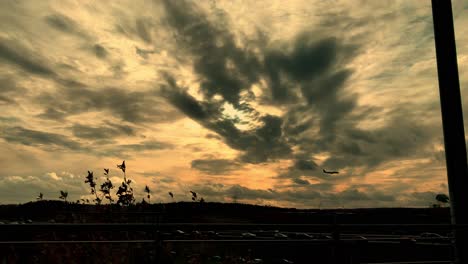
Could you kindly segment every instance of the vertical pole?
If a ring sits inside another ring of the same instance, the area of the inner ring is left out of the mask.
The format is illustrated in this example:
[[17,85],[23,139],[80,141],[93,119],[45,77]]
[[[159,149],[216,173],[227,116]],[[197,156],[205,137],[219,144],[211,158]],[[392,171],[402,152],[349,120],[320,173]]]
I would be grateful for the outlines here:
[[[457,225],[463,225],[468,224],[468,179],[467,158],[464,129],[457,61],[452,9],[451,0],[432,0],[432,6],[434,30],[439,87],[442,117],[445,151],[449,191],[451,203],[451,214],[452,224]],[[460,264],[468,264],[468,231],[466,227],[460,228],[455,226],[454,234],[455,236],[455,263]]]

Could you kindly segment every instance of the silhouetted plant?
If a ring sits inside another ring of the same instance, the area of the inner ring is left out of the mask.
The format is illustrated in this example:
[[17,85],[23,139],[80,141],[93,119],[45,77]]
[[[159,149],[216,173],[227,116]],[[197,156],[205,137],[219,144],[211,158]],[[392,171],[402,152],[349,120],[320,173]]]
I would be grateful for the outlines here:
[[95,195],[96,198],[95,199],[96,204],[100,204],[102,200],[98,195],[96,191],[96,185],[97,185],[94,178],[93,173],[92,171],[88,171],[88,175],[86,177],[85,183],[89,183],[91,190],[91,194]]
[[114,187],[111,181],[108,177],[109,173],[109,169],[104,169],[104,175],[107,176],[106,181],[102,184],[101,185],[100,190],[103,194],[104,198],[108,199],[110,204],[114,201],[112,198],[111,193],[111,189],[115,188]]
[[126,178],[126,168],[125,161],[123,161],[121,165],[117,165],[118,169],[119,168],[123,171],[124,175],[124,180],[119,188],[117,192],[118,199],[117,204],[125,206],[130,206],[128,205],[134,204],[135,200],[133,193],[133,188],[130,187],[131,181],[131,180]]
[[117,167],[121,169],[123,171],[124,175],[125,178],[126,169],[125,160],[124,160],[121,165],[117,165]]
[[147,194],[147,197],[150,204],[150,196],[151,198],[150,192],[151,192],[148,186],[146,185],[144,190]]
[[39,201],[42,201],[43,199],[43,194],[42,191],[36,199]]
[[193,191],[190,191],[191,195],[192,193],[192,199],[191,197],[192,201],[197,201],[197,193]]
[[[100,192],[103,194],[100,198],[96,189],[97,184],[93,175],[93,171],[88,171],[88,175],[86,177],[85,183],[89,183],[91,189],[91,193],[97,197],[93,200],[98,204],[100,204],[104,198],[109,200],[110,205],[114,202],[111,191],[114,187],[113,183],[109,178],[109,169],[104,169],[104,175],[107,176],[106,181],[100,185],[99,193]],[[116,166],[121,169],[124,175],[124,179],[122,183],[118,188],[116,194],[118,198],[116,203],[119,205],[128,206],[135,203],[135,200],[133,190],[131,186],[132,181],[126,177],[126,169],[125,160],[119,165]],[[150,199],[150,190],[148,186],[146,186],[145,191],[147,194],[148,199]],[[88,198],[85,202],[89,203]],[[82,199],[82,200],[84,204],[84,200]]]
[[190,192],[192,195],[192,201],[197,202],[197,201],[201,203],[204,203],[205,201],[203,197],[202,196],[199,200],[197,194],[197,193],[193,191],[190,191]]
[[63,202],[67,202],[67,200],[68,192],[66,191],[62,191],[61,189],[60,194],[61,194],[59,198],[63,200],[65,201]]

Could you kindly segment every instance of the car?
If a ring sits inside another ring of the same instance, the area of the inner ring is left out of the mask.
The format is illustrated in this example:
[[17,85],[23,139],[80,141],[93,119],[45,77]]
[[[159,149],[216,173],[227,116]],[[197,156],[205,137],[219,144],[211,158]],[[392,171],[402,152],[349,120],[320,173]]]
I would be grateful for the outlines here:
[[419,236],[422,238],[445,238],[439,234],[435,233],[425,232],[423,234],[422,232]]
[[255,234],[247,232],[243,233],[240,235],[244,238],[256,238],[257,236]]
[[298,233],[294,233],[290,234],[290,238],[291,237],[298,239],[312,239],[316,238],[314,236],[307,233],[299,232]]
[[416,239],[412,236],[403,236],[401,237],[400,238],[400,244],[412,244],[416,243]]
[[276,239],[287,239],[288,237],[288,236],[284,234],[277,232],[279,233],[275,233],[274,236]]
[[425,232],[420,234],[418,239],[422,242],[426,242],[435,243],[440,242],[450,242],[450,238],[449,237],[445,237],[439,234],[435,233],[427,232]]
[[218,233],[215,231],[208,231],[207,234],[211,237],[219,237],[219,233]]

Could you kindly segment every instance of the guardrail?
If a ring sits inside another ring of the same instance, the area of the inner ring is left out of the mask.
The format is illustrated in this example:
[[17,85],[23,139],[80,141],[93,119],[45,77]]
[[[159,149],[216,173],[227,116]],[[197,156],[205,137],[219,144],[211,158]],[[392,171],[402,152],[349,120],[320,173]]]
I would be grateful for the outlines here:
[[[271,252],[271,248],[278,248],[300,250],[308,252],[313,248],[321,248],[321,250],[332,250],[331,256],[347,256],[359,254],[360,248],[365,248],[370,252],[383,248],[394,248],[415,247],[419,253],[425,250],[431,251],[435,249],[443,251],[445,255],[449,256],[452,248],[452,238],[447,236],[441,239],[442,243],[426,243],[437,238],[416,237],[416,242],[410,234],[419,234],[423,232],[450,232],[454,229],[468,229],[468,225],[434,224],[306,224],[236,223],[84,223],[31,223],[29,224],[0,224],[0,233],[4,234],[0,239],[0,247],[9,246],[32,246],[40,244],[45,245],[96,244],[154,244],[160,251],[163,245],[181,251],[185,248],[199,248],[213,250],[230,250],[234,247],[238,247],[245,251],[249,248],[257,248],[259,252]],[[118,237],[114,240],[67,239],[51,240],[46,239],[26,240],[18,235],[18,239],[12,239],[8,234],[23,234],[25,238],[30,235],[47,233],[80,234],[92,233],[97,231],[110,233],[119,232],[130,234],[134,231],[141,236],[137,239],[130,239],[133,236],[124,236],[129,239],[122,239]],[[271,239],[259,237],[231,238],[227,239],[222,236],[215,238],[192,236],[195,232],[206,234],[210,231],[233,234],[235,232],[240,235],[243,231],[257,234],[282,232],[287,234],[297,232],[322,234],[320,238],[308,239],[295,239],[291,236],[284,239]],[[384,263],[412,263],[452,263],[446,260],[437,262],[381,262]],[[356,257],[352,261],[340,263],[373,263],[371,262],[357,262]],[[387,235],[399,230],[401,234]],[[387,257],[372,260],[387,260],[388,254]],[[175,232],[182,229],[184,232]],[[342,259],[335,262],[339,264]]]

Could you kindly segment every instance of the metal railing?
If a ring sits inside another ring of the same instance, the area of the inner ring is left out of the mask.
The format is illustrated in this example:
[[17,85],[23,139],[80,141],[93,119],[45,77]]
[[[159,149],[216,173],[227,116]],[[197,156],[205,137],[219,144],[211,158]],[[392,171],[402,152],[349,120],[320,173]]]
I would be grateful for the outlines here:
[[[335,253],[331,255],[353,255],[353,251],[361,247],[384,248],[393,245],[397,247],[417,246],[420,251],[427,247],[429,251],[435,248],[441,249],[445,252],[452,251],[454,237],[444,236],[439,244],[436,238],[428,238],[417,236],[423,232],[448,233],[455,229],[468,229],[468,225],[436,224],[269,224],[261,223],[257,224],[245,223],[84,223],[33,223],[31,224],[0,224],[0,233],[5,234],[0,240],[0,247],[17,245],[32,246],[40,244],[62,245],[79,244],[152,244],[158,247],[168,245],[173,248],[181,249],[190,245],[190,248],[206,248],[219,249],[237,247],[243,248],[268,247],[293,248],[301,248],[306,251],[315,247],[330,248]],[[8,239],[8,234],[63,233],[69,234],[78,233],[82,234],[96,232],[130,232],[138,231],[152,237],[150,238],[105,240],[73,239],[48,240],[44,239],[34,240]],[[206,232],[213,231],[221,233],[240,234],[244,232],[251,232],[259,234],[267,232],[274,233],[278,232],[287,233],[299,232],[321,234],[318,238],[302,239],[296,239],[291,236],[283,239],[262,237],[244,238],[240,236],[226,239],[222,236],[216,238],[191,236],[196,231]],[[435,263],[449,263],[453,256],[450,253],[450,257],[442,261],[408,262],[356,262],[345,262],[348,263]],[[184,230],[180,233],[174,232],[178,230]],[[391,236],[391,232],[398,233]],[[400,260],[406,260],[403,256]]]

